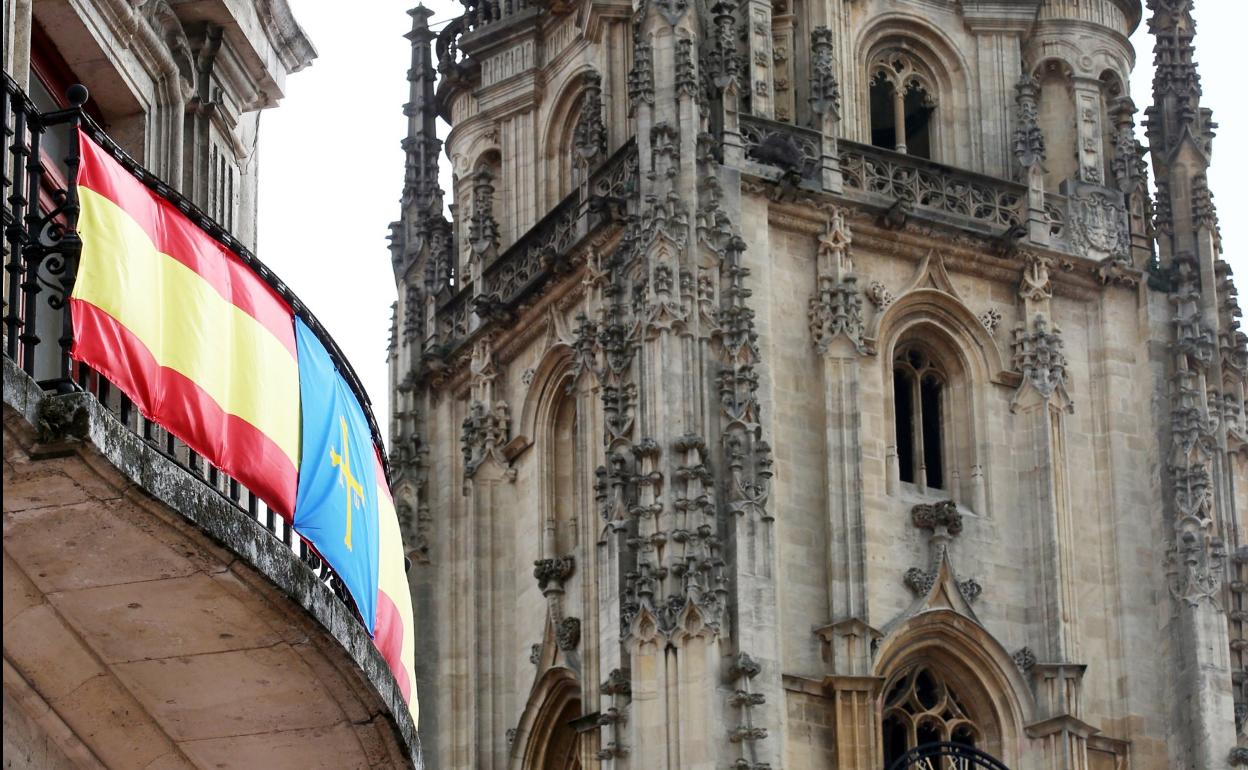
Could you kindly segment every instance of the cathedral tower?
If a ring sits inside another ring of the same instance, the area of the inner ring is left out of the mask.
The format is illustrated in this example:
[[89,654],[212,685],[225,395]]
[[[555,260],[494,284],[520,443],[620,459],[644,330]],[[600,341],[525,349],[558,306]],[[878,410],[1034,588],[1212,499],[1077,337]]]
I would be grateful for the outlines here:
[[[434,31],[425,8],[414,9],[402,217],[391,228],[398,293],[391,344],[394,489],[409,541],[418,623],[423,745],[433,768],[878,768],[915,766],[943,751],[977,766],[1036,770],[1225,767],[1244,762],[1244,536],[1248,459],[1243,401],[1248,351],[1205,177],[1214,123],[1199,104],[1191,0],[1149,0],[1158,74],[1146,124],[1158,195],[1151,199],[1128,79],[1136,58],[1127,38],[1143,19],[1139,0],[639,0],[467,0],[462,15]],[[438,158],[452,164],[451,217],[445,217]],[[451,124],[444,151],[434,132],[438,116]]]

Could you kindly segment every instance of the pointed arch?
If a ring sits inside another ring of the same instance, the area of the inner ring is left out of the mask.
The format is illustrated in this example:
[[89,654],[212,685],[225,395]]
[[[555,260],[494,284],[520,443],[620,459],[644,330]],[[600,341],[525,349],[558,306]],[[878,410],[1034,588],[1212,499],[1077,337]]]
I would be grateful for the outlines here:
[[576,187],[578,170],[573,145],[575,127],[579,118],[584,92],[584,77],[594,69],[590,64],[583,64],[570,72],[555,90],[557,95],[553,101],[540,135],[541,143],[539,147],[544,159],[543,167],[545,171],[543,200],[547,209],[554,207]]
[[572,670],[560,667],[549,669],[534,685],[519,723],[512,749],[510,767],[514,770],[580,770],[581,764],[579,735],[573,722],[583,715],[580,683]]
[[521,411],[520,418],[515,428],[517,432],[513,444],[520,449],[528,448],[538,439],[541,425],[547,422],[553,403],[570,383],[573,373],[573,351],[570,345],[561,340],[556,340],[545,351],[534,369]]
[[1013,659],[992,635],[972,618],[944,606],[924,610],[906,619],[882,639],[875,658],[874,673],[885,681],[881,709],[887,708],[889,695],[919,671],[925,671],[951,693],[955,693],[966,720],[974,725],[978,746],[1012,766],[1021,759],[1025,737],[1024,727],[1033,719],[1034,703],[1029,688]]
[[964,362],[980,381],[1014,385],[1016,378],[1006,368],[1005,359],[996,341],[979,319],[961,299],[950,279],[939,254],[929,253],[920,264],[910,282],[884,311],[876,315],[868,325],[865,336],[873,348],[882,343],[881,358],[890,359],[897,339],[905,329],[917,323],[926,322],[937,326],[957,344]]
[[[971,68],[955,43],[942,31],[918,14],[897,11],[878,15],[858,36],[854,45],[854,60],[865,76],[863,82],[869,82],[872,74],[867,71],[885,55],[900,54],[915,62],[930,101],[939,107],[932,117],[931,156],[933,160],[952,165],[977,169],[982,166],[981,139],[978,133],[959,133],[958,128],[976,108],[977,93],[970,79]],[[859,105],[860,122],[858,136],[870,144],[870,103]],[[869,99],[869,89],[864,89],[860,99]]]
[[[1004,370],[1004,358],[990,332],[956,295],[939,259],[930,255],[919,268],[907,291],[874,319],[868,333],[870,344],[878,348],[882,381],[894,385],[885,389],[885,414],[891,416],[893,442],[886,452],[887,482],[890,494],[898,494],[904,483],[913,484],[921,495],[933,489],[954,499],[956,503],[982,515],[987,514],[988,503],[986,386],[990,383],[1015,384],[1018,376]],[[917,357],[923,359],[923,366],[910,366],[917,373],[932,371],[937,392],[925,393],[920,380],[908,381],[897,360]],[[939,455],[940,480],[927,476],[931,467],[924,462]],[[932,408],[919,408],[919,398],[929,398]],[[901,391],[909,387],[914,391],[909,401]]]
[[[520,451],[536,444],[540,520],[536,522],[544,533],[541,543],[541,558],[555,558],[574,554],[577,549],[581,524],[579,514],[582,500],[584,465],[582,447],[583,419],[580,394],[573,388],[576,378],[572,349],[563,339],[556,339],[546,350],[534,371],[525,399],[513,448]],[[552,331],[557,338],[558,333],[552,320]]]

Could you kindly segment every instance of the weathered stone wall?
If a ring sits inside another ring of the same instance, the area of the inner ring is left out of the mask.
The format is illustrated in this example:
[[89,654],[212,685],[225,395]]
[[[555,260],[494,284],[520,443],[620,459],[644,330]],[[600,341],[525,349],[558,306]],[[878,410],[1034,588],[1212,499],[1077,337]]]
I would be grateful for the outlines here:
[[[544,735],[552,671],[580,683],[583,767],[879,767],[896,747],[883,723],[923,709],[906,699],[926,671],[946,729],[1020,769],[1223,766],[1237,725],[1231,702],[1235,619],[1216,608],[1240,592],[1220,570],[1241,510],[1244,340],[1229,320],[1237,311],[1206,206],[1199,229],[1175,219],[1176,243],[1201,251],[1193,264],[1156,245],[1126,79],[1135,58],[1125,38],[1141,19],[1137,2],[942,5],[902,2],[646,4],[632,22],[591,5],[569,50],[602,74],[602,93],[585,83],[579,136],[607,117],[611,148],[633,133],[638,169],[619,199],[603,195],[567,231],[539,216],[569,159],[531,153],[528,141],[561,118],[562,90],[537,92],[542,76],[567,84],[568,58],[543,58],[542,36],[567,23],[560,9],[527,21],[478,21],[459,39],[468,55],[440,87],[455,126],[446,147],[453,161],[498,150],[495,190],[536,189],[536,221],[460,178],[456,201],[475,211],[454,248],[396,237],[396,278],[425,305],[425,327],[395,335],[394,378],[416,418],[399,422],[396,437],[429,453],[411,464],[431,513],[429,558],[413,581],[442,588],[428,609],[445,623],[443,657],[423,674],[455,682],[433,696],[443,742],[432,753],[443,766],[521,767]],[[884,50],[918,57],[935,104],[932,161],[870,147],[868,60]],[[941,383],[942,484],[902,479],[895,355],[912,349],[932,360]],[[575,398],[574,484],[550,446],[560,402]],[[450,252],[464,268],[455,284],[411,278]],[[485,277],[501,269],[525,270],[526,289],[492,294]],[[1158,45],[1183,93],[1187,38]],[[554,519],[571,498],[578,538],[569,550]],[[1197,120],[1163,93],[1152,121]],[[432,201],[433,163],[409,187]],[[552,245],[530,252],[505,246],[515,237]],[[620,58],[620,32],[633,35],[627,68]],[[431,220],[409,208],[402,225]],[[575,618],[580,634],[558,633]]]

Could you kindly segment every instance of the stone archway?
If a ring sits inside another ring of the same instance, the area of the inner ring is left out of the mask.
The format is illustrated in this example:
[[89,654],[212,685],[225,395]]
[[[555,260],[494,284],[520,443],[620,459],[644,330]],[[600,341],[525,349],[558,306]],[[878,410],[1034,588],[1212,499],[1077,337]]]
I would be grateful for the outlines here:
[[574,722],[582,716],[582,704],[579,685],[571,670],[564,668],[552,668],[538,680],[531,693],[517,734],[512,766],[518,770],[578,770],[582,769],[580,737]]

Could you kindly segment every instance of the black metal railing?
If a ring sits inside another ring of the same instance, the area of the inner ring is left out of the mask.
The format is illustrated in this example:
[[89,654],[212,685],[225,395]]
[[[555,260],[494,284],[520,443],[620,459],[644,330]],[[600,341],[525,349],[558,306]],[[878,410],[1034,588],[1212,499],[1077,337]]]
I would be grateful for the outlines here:
[[[236,254],[291,307],[318,337],[362,405],[388,477],[389,467],[381,434],[361,382],[336,343],[302,301],[242,244],[200,209],[125,153],[82,109],[89,95],[83,86],[73,86],[67,94],[71,108],[42,113],[6,72],[0,111],[5,149],[3,161],[4,354],[48,392],[90,392],[130,431],[213,490],[287,546],[328,584],[358,619],[359,614],[342,581],[293,530],[289,523],[238,481],[206,461],[175,436],[140,413],[125,394],[103,376],[68,356],[73,340],[69,304],[81,245],[75,230],[79,210],[75,180],[79,163],[76,131],[79,127],[151,190],[168,201],[211,237]],[[53,157],[46,150],[50,138],[67,151],[64,157]]]
[[1005,764],[991,755],[972,746],[953,742],[933,742],[920,745],[910,749],[888,765],[888,770],[928,770],[932,768],[955,768],[969,770],[1010,770]]

